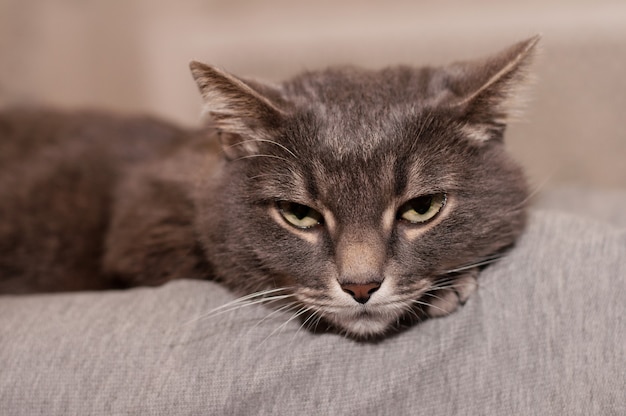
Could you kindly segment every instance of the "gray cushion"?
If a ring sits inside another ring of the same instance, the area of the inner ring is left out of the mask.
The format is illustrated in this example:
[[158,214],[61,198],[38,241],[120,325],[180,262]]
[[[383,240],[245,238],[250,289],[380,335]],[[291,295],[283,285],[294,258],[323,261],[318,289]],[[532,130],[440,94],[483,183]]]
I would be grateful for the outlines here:
[[511,254],[488,268],[480,276],[480,289],[459,312],[444,318],[430,320],[379,343],[359,343],[331,334],[312,335],[287,315],[256,305],[204,319],[196,319],[234,297],[216,283],[180,280],[158,288],[142,288],[117,292],[0,297],[0,413],[11,415],[209,414],[214,415],[264,414],[455,415],[460,414],[537,415],[625,415],[626,361],[625,320],[626,232],[619,227],[568,214],[544,211],[533,213],[528,230]]

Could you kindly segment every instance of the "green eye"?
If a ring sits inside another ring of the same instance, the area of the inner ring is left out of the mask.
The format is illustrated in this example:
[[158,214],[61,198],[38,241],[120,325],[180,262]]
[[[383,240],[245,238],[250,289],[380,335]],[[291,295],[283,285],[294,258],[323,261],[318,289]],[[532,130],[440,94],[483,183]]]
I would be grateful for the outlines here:
[[301,229],[309,229],[319,225],[323,224],[323,216],[318,212],[308,206],[292,202],[282,201],[277,204],[280,213],[285,220],[290,224]]
[[400,219],[414,224],[423,223],[433,218],[442,208],[445,204],[446,200],[446,195],[442,193],[426,195],[411,199],[401,206],[398,212],[398,219]]

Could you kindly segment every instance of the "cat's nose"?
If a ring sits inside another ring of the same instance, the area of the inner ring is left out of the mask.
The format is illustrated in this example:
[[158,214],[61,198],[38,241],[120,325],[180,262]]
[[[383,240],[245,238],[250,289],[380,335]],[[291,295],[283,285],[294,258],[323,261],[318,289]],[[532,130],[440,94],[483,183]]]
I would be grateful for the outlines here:
[[364,304],[370,299],[371,295],[379,289],[381,285],[379,282],[372,282],[364,284],[340,284],[343,291],[349,294],[359,303]]

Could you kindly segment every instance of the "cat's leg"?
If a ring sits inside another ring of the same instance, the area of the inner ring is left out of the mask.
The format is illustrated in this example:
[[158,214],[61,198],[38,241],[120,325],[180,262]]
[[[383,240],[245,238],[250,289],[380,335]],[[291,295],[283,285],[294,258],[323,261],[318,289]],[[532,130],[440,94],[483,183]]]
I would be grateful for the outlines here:
[[429,304],[426,308],[426,312],[429,317],[439,317],[447,315],[455,311],[460,306],[464,304],[470,296],[474,293],[477,288],[477,278],[479,271],[477,267],[457,277],[452,281],[445,284],[440,288],[427,295],[427,299]]

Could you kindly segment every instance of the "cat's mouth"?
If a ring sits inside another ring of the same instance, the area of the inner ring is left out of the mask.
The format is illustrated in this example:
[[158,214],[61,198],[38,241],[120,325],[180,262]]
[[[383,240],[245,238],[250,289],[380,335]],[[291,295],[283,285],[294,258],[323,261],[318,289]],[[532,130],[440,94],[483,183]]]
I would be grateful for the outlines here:
[[400,312],[399,308],[388,305],[384,306],[368,305],[356,305],[348,307],[341,307],[323,308],[317,311],[314,315],[318,315],[338,331],[356,339],[367,339],[379,337],[395,327],[395,323],[399,321],[405,313],[405,311]]
[[369,338],[378,336],[388,331],[399,318],[399,314],[380,311],[378,308],[358,307],[356,311],[351,311],[347,313],[338,313],[328,316],[329,320],[335,325],[348,334],[357,338]]
[[405,323],[405,318],[416,313],[414,309],[415,299],[421,297],[430,285],[423,281],[413,292],[401,295],[394,293],[391,284],[384,285],[367,301],[361,302],[352,296],[348,296],[338,285],[333,289],[322,292],[308,288],[301,288],[294,293],[303,310],[307,310],[304,320],[306,326],[315,331],[320,321],[327,323],[338,332],[359,340],[376,339],[398,328],[401,323]]

